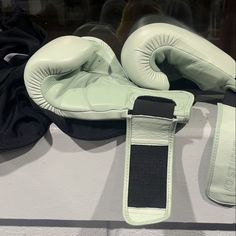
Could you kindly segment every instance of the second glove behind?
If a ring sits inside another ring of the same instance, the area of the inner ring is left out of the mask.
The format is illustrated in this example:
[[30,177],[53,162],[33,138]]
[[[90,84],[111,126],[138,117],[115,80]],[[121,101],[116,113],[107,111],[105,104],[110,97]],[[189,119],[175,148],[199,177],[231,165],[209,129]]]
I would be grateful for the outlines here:
[[207,196],[212,200],[218,203],[232,206],[236,204],[235,178],[232,177],[236,170],[232,167],[236,160],[235,149],[235,110],[236,92],[235,69],[235,60],[208,41],[188,30],[174,25],[163,23],[152,23],[141,27],[133,32],[129,37],[123,46],[121,58],[122,64],[130,78],[138,85],[146,88],[159,89],[168,89],[170,80],[167,75],[169,71],[164,71],[163,64],[167,63],[170,68],[174,68],[185,79],[191,80],[202,90],[225,93],[225,97],[222,103],[217,104],[218,109],[216,125],[212,149],[207,190]]
[[166,61],[181,73],[184,78],[193,81],[201,89],[222,92],[229,88],[235,91],[235,61],[228,55],[208,41],[194,33],[186,29],[173,25],[165,23],[153,23],[141,27],[132,33],[126,41],[122,50],[121,59],[123,67],[131,80],[141,87],[164,90],[169,89],[169,83],[168,76],[164,72],[160,70],[160,64]]

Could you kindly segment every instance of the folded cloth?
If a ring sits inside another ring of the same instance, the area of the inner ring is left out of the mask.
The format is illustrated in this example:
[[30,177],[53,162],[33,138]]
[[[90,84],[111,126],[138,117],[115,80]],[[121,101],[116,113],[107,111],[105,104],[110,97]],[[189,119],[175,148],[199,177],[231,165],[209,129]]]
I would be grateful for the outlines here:
[[33,103],[27,94],[23,80],[23,75],[25,64],[32,54],[46,42],[46,32],[37,25],[32,22],[27,14],[21,8],[16,8],[11,16],[2,16],[0,20],[0,100],[0,150],[19,148],[30,144],[34,143],[43,136],[49,127],[50,121]]

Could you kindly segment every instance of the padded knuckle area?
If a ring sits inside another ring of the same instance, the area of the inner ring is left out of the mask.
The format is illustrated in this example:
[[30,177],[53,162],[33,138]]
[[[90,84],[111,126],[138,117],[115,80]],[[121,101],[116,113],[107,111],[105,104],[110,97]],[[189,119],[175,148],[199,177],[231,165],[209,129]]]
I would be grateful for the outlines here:
[[184,78],[191,80],[199,86],[203,90],[213,90],[219,92],[225,91],[226,87],[233,89],[235,82],[234,83],[235,73],[235,61],[228,55],[210,42],[194,33],[180,27],[164,23],[153,23],[141,27],[132,33],[127,40],[122,50],[122,63],[127,73],[136,84],[143,86],[147,86],[146,80],[151,80],[155,84],[150,84],[147,88],[167,89],[169,84],[167,80],[168,75],[168,71],[161,71],[166,73],[161,73],[160,64],[165,61],[176,68],[181,73]]
[[[51,111],[62,116],[74,116],[68,112],[88,112],[91,110],[104,112],[105,111],[113,110],[116,104],[119,110],[119,107],[124,108],[128,93],[124,93],[123,85],[132,85],[125,77],[125,73],[115,56],[111,48],[104,41],[91,37],[82,38],[76,37],[72,37],[74,45],[69,45],[73,50],[70,49],[70,55],[58,55],[58,49],[65,46],[64,42],[68,37],[61,37],[49,43],[39,50],[29,61],[25,69],[24,77],[26,86],[29,94],[34,101],[41,107]],[[117,94],[115,102],[107,95],[111,94]],[[119,84],[116,79],[111,80],[110,75],[119,78]],[[119,92],[116,88],[120,88]],[[69,42],[72,40],[69,37]],[[117,100],[119,98],[125,98],[121,99]]]

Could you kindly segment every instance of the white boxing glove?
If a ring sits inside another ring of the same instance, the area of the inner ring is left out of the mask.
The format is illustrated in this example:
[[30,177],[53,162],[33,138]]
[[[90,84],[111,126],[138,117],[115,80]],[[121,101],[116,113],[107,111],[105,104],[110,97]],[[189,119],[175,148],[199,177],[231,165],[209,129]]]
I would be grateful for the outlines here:
[[[191,107],[194,99],[192,94],[184,91],[160,91],[140,88],[129,80],[115,56],[110,47],[100,40],[92,37],[63,36],[50,42],[40,49],[31,57],[26,66],[24,76],[26,88],[32,100],[48,113],[52,113],[67,121],[68,129],[72,130],[71,122],[78,121],[81,129],[75,129],[83,134],[83,125],[89,125],[87,130],[91,132],[94,124],[98,121],[104,121],[100,131],[111,120],[126,120],[126,151],[123,200],[123,211],[124,219],[129,223],[135,225],[151,224],[165,220],[170,216],[171,210],[172,186],[172,166],[175,128],[177,123],[186,123],[190,117]],[[144,169],[143,162],[147,163]]]
[[169,80],[166,74],[161,71],[161,62],[166,62],[180,73],[183,78],[191,80],[203,90],[209,90],[219,92],[225,92],[225,97],[223,103],[218,103],[217,123],[216,123],[214,139],[212,150],[207,190],[207,196],[212,200],[218,203],[228,205],[235,205],[235,170],[234,166],[235,160],[235,100],[236,92],[235,69],[235,60],[208,41],[194,33],[186,29],[166,23],[153,23],[141,27],[131,34],[123,46],[121,58],[122,64],[131,80],[139,86],[147,88],[164,90],[169,89]]
[[201,90],[209,90],[221,92],[229,88],[235,91],[235,60],[205,39],[194,33],[180,27],[164,23],[152,23],[142,27],[133,32],[126,41],[123,47],[121,57],[122,64],[129,77],[133,82],[142,87],[153,89],[165,90],[169,89],[169,82],[166,74],[161,71],[159,67],[159,64],[166,60],[171,65],[180,72],[183,77],[192,81],[198,85]]

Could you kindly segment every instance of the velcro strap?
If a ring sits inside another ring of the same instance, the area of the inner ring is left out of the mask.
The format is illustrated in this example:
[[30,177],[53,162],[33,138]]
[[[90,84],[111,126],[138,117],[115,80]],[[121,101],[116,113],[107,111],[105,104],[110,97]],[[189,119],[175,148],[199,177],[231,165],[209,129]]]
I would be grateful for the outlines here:
[[235,108],[236,100],[235,92],[227,91],[225,98],[223,102],[225,104],[218,103],[218,112],[212,152],[209,172],[209,176],[207,190],[207,196],[212,200],[216,202],[221,204],[232,205],[236,204],[235,180],[236,176],[235,167],[236,163],[235,162],[236,157],[235,152],[235,130],[236,112]]
[[123,201],[123,214],[127,223],[134,225],[152,224],[163,221],[169,217],[171,208],[172,178],[173,141],[177,120],[174,115],[175,104],[172,100],[158,97],[138,97],[134,103],[133,110],[129,112],[127,119],[126,152]]

